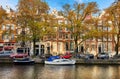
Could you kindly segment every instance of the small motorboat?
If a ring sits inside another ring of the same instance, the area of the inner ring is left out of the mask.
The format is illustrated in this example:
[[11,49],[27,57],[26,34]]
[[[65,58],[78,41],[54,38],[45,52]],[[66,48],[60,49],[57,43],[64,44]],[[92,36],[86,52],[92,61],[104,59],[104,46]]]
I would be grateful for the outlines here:
[[61,59],[48,60],[45,61],[45,64],[54,65],[73,65],[77,62],[75,60],[71,59],[63,59],[59,58]]
[[13,63],[16,64],[24,64],[22,65],[26,64],[24,65],[29,64],[34,64],[36,62],[34,60],[30,59],[30,57],[26,54],[22,53],[24,54],[13,54],[9,57],[13,58]]
[[16,64],[20,64],[24,65],[33,64],[35,63],[35,61],[30,59],[26,59],[20,60],[17,59],[13,60],[13,63]]

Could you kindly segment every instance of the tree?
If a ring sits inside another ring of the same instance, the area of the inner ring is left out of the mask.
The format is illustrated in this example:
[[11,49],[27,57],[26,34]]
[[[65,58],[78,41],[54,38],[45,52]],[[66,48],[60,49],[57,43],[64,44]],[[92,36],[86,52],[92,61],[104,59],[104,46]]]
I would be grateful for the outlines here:
[[7,15],[6,12],[2,7],[1,5],[0,10],[0,26],[6,18]]
[[107,21],[110,21],[112,26],[113,26],[112,33],[114,38],[115,46],[116,55],[118,55],[118,53],[120,45],[120,3],[118,0],[118,2],[113,4],[108,8],[106,10],[107,17]]
[[[22,40],[22,46],[25,47],[25,42],[29,40],[30,42],[32,39],[33,43],[33,51],[35,55],[35,44],[40,38],[41,40],[41,37],[44,31],[44,24],[43,26],[44,22],[43,24],[44,19],[44,15],[46,15],[48,13],[49,7],[46,3],[41,0],[19,0],[18,6],[18,10],[17,23],[20,27],[21,27],[22,31],[21,33],[18,37],[22,38],[19,40]],[[28,34],[27,32],[28,29]]]
[[75,52],[78,52],[78,45],[79,45],[84,41],[91,37],[89,33],[90,31],[90,26],[92,25],[90,21],[92,14],[96,13],[98,10],[97,5],[95,2],[91,2],[87,4],[81,3],[83,4],[75,3],[72,8],[71,5],[67,4],[63,6],[63,8],[62,15],[66,18],[67,24],[66,23],[65,27],[68,28],[73,36],[75,46],[74,50],[75,48]]

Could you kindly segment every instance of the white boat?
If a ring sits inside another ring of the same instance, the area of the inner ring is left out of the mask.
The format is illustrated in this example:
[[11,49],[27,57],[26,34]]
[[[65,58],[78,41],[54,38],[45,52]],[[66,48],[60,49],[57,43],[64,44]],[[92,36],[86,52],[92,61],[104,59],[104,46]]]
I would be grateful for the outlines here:
[[55,59],[51,61],[45,61],[45,64],[56,65],[73,65],[77,62],[75,60],[69,59]]

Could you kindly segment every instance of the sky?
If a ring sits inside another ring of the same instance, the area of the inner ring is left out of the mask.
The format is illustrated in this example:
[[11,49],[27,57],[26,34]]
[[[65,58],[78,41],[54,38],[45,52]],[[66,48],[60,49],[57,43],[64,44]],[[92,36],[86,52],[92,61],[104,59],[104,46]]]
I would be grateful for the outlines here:
[[[93,2],[97,2],[99,9],[103,10],[104,9],[110,6],[115,0],[45,0],[48,4],[50,7],[50,8],[54,9],[61,10],[63,5],[67,3],[72,4],[76,1],[76,2],[81,3]],[[16,6],[18,2],[18,0],[0,0],[0,5],[4,6],[3,7],[4,9],[6,5],[10,6],[12,9],[16,10],[16,7],[18,6]]]

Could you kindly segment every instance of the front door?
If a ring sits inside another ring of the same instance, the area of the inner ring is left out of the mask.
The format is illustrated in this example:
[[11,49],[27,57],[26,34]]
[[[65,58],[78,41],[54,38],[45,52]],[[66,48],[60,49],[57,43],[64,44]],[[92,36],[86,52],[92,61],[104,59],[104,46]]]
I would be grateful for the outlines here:
[[37,49],[35,51],[37,57],[39,54],[39,49]]
[[44,53],[44,45],[41,45],[41,50],[40,51],[42,56]]
[[101,53],[101,46],[99,46],[98,49],[98,53]]
[[84,48],[85,47],[81,46],[81,53],[84,53]]

